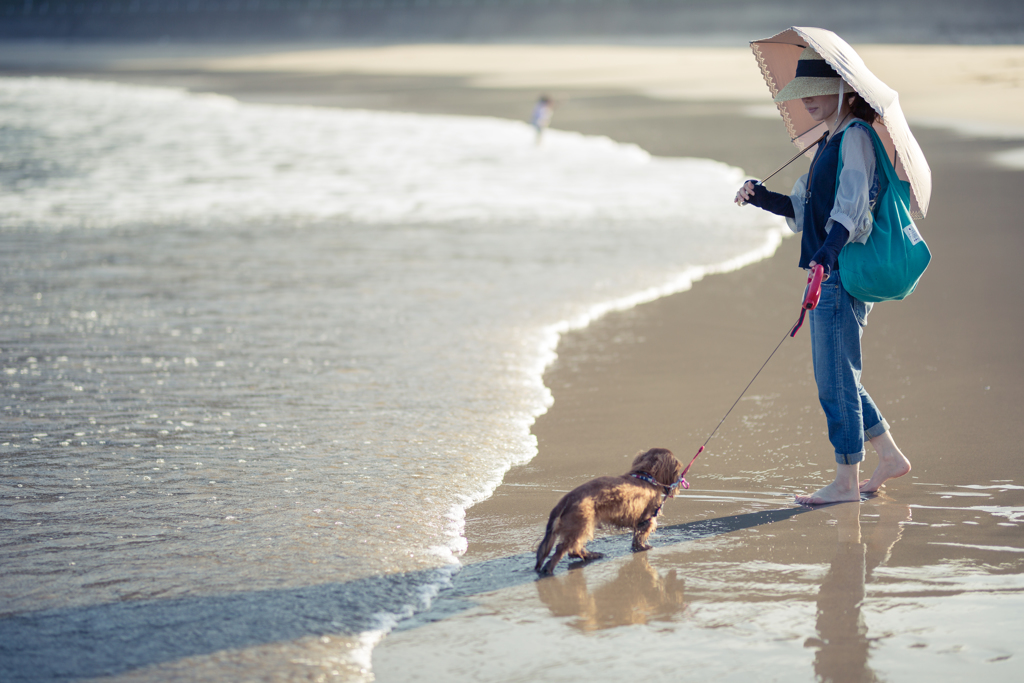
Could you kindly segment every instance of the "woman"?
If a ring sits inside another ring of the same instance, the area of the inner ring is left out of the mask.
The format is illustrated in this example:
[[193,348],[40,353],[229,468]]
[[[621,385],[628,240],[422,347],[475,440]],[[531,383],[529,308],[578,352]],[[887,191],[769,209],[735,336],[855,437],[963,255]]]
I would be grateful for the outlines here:
[[[853,298],[843,289],[837,258],[842,247],[850,241],[865,242],[872,228],[871,207],[878,190],[875,153],[869,133],[860,126],[850,126],[854,121],[873,122],[878,116],[868,103],[845,83],[826,61],[809,47],[801,55],[795,77],[775,97],[776,102],[800,99],[811,118],[828,126],[828,137],[819,144],[809,172],[797,182],[790,196],[772,192],[750,180],[744,183],[735,199],[786,217],[791,229],[802,233],[800,267],[809,268],[822,264],[826,275],[818,306],[809,313],[815,379],[837,462],[836,480],[813,494],[795,496],[797,503],[812,505],[859,500],[860,493],[877,491],[885,481],[908,473],[912,465],[895,444],[886,422],[861,384],[861,333],[872,305]],[[859,481],[859,466],[865,455],[864,441],[869,441],[879,457],[879,463],[869,480]],[[836,182],[840,152],[844,166]]]

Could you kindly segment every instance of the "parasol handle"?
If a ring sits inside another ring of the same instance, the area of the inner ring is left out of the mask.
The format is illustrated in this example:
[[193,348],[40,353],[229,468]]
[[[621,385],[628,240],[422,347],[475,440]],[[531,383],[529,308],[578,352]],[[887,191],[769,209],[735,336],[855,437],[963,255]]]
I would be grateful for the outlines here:
[[[822,136],[806,148],[800,151],[788,161],[762,180],[756,181],[754,185],[762,185],[787,167],[795,161],[801,156],[806,153],[810,147],[818,145],[827,138],[828,132],[826,131]],[[745,201],[740,201],[736,203],[740,206],[744,206],[749,203]]]

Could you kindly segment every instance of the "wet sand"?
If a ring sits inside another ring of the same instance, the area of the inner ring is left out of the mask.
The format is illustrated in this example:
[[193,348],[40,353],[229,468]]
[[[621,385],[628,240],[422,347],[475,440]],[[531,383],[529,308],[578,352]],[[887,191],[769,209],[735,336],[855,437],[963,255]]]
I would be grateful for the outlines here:
[[[493,497],[468,511],[466,572],[475,566],[480,587],[467,599],[447,599],[448,610],[395,631],[374,650],[373,669],[379,681],[616,679],[640,675],[677,680],[953,680],[976,675],[990,681],[1018,680],[1024,669],[1024,629],[1018,616],[1024,603],[1024,470],[1019,463],[1024,395],[1022,287],[1015,270],[1024,245],[1015,198],[1024,173],[995,166],[991,156],[1024,145],[1011,137],[968,138],[954,132],[913,127],[933,170],[934,189],[930,215],[919,225],[935,257],[917,292],[904,302],[876,306],[864,335],[864,380],[915,470],[862,503],[809,510],[792,505],[794,492],[811,492],[830,479],[834,466],[811,374],[808,332],[787,339],[720,429],[688,476],[694,487],[667,504],[650,552],[630,555],[625,537],[601,537],[595,547],[611,552],[608,560],[533,582],[531,557],[549,511],[562,493],[596,475],[623,472],[634,452],[657,444],[689,460],[792,325],[803,286],[795,239],[786,240],[773,257],[733,273],[710,276],[686,292],[604,318],[563,338],[545,378],[555,404],[534,426],[539,452],[534,461],[510,471]],[[655,155],[712,157],[763,177],[791,154],[781,121],[749,115],[749,103],[655,99],[618,86],[560,88],[554,126],[638,144]],[[219,71],[192,68],[149,70],[80,69],[78,75],[188,87],[250,100],[526,118],[540,83],[496,88],[472,84],[459,75]],[[800,161],[769,185],[785,191],[800,172]],[[487,582],[501,572],[517,580]],[[875,464],[870,448],[863,475]]]
[[[860,505],[834,506],[731,532],[731,516],[791,508],[794,492],[812,492],[832,478],[834,464],[814,386],[807,332],[786,340],[690,471],[693,488],[667,504],[652,552],[571,571],[515,591],[498,591],[458,618],[392,636],[375,651],[378,680],[427,680],[436,675],[485,680],[561,680],[602,669],[602,681],[632,675],[633,652],[643,650],[645,666],[666,668],[681,680],[811,680],[850,681],[979,675],[995,680],[1016,680],[1024,670],[1017,612],[1022,602],[1024,471],[1017,460],[1024,373],[1019,352],[1022,290],[1013,268],[1024,248],[1012,199],[1023,174],[995,167],[990,156],[1018,143],[973,139],[918,127],[915,132],[931,164],[935,185],[930,216],[919,223],[935,257],[918,291],[906,301],[875,306],[864,334],[865,382],[915,469]],[[772,258],[731,274],[710,276],[689,291],[605,318],[564,338],[545,380],[555,396],[553,408],[536,422],[539,457],[510,473],[493,497],[468,511],[466,564],[535,548],[550,509],[563,492],[596,475],[624,472],[629,455],[649,446],[666,446],[688,462],[794,322],[805,276],[796,267],[799,243],[790,238]],[[638,105],[620,118],[578,122],[561,110],[556,124],[638,143],[655,154],[712,156],[761,175],[784,155],[749,138],[778,139],[774,121],[751,120],[707,105],[658,117]],[[695,520],[722,520],[721,535],[687,541],[688,531],[674,527]],[[870,447],[862,472],[868,477],[876,462]],[[410,658],[421,659],[415,670],[425,674],[408,678]]]

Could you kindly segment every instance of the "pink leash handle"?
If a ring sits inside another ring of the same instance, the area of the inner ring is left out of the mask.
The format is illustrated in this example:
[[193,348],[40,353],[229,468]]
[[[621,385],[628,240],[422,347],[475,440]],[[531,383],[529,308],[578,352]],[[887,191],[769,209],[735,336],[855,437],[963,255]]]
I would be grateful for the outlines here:
[[821,284],[824,278],[824,267],[820,264],[816,264],[810,271],[806,285],[799,318],[797,322],[792,329],[789,336],[794,337],[801,327],[805,319],[806,311],[815,309],[820,300],[821,288]]
[[822,281],[824,280],[824,267],[820,264],[816,264],[810,271],[802,305],[803,309],[808,310],[813,310],[818,305],[820,298]]

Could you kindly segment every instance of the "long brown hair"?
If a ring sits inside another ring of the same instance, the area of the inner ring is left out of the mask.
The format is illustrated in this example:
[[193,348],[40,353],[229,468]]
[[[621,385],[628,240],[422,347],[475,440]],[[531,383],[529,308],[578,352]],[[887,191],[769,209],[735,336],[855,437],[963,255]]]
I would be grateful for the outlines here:
[[847,100],[850,104],[851,112],[853,116],[861,119],[873,124],[878,118],[878,114],[872,106],[858,93],[855,92],[850,94]]

